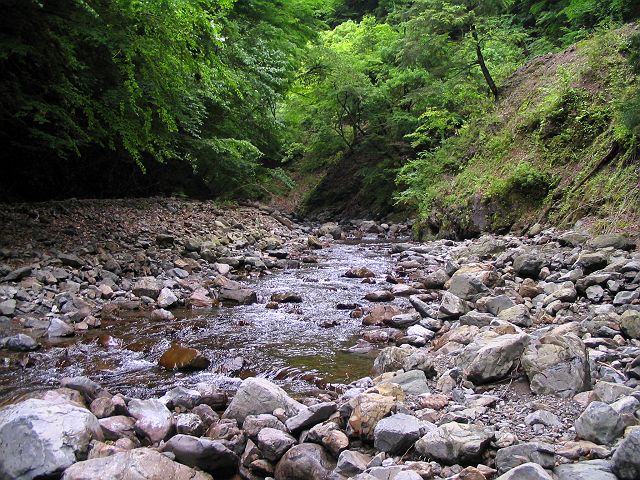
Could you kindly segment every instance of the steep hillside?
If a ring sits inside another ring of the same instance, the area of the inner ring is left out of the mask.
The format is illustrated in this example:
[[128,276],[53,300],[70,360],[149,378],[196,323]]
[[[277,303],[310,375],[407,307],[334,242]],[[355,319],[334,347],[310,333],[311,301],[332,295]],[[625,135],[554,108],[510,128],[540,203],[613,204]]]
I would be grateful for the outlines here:
[[537,223],[567,227],[582,219],[597,231],[624,230],[637,233],[640,229],[640,166],[637,140],[625,119],[634,114],[639,82],[629,62],[629,40],[639,30],[637,24],[598,34],[559,53],[546,55],[528,62],[503,84],[500,99],[493,112],[468,124],[438,150],[423,154],[403,168],[400,178],[407,188],[400,197],[420,210],[419,236],[472,237],[484,231],[526,230]]

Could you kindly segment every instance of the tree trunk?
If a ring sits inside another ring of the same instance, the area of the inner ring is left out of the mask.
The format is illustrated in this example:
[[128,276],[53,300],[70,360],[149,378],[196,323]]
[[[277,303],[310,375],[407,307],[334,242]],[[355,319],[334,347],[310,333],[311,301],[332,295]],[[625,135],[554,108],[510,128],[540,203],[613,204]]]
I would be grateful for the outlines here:
[[480,67],[486,82],[490,90],[494,97],[495,101],[497,101],[499,97],[499,92],[497,87],[486,65],[482,51],[480,43],[475,27],[472,27],[472,35],[476,45],[476,49],[477,61]]

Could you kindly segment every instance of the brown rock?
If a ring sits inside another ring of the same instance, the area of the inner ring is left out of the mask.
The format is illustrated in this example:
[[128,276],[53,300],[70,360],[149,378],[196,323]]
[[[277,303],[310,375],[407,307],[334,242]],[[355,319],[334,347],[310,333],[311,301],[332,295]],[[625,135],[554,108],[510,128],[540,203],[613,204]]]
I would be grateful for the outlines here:
[[362,320],[362,324],[367,326],[376,325],[383,325],[385,321],[390,321],[393,316],[401,314],[402,310],[397,307],[390,305],[375,305],[371,310]]
[[168,350],[163,353],[158,362],[163,367],[169,370],[177,369],[178,370],[193,370],[206,369],[210,365],[210,361],[196,349],[187,347],[174,343]]

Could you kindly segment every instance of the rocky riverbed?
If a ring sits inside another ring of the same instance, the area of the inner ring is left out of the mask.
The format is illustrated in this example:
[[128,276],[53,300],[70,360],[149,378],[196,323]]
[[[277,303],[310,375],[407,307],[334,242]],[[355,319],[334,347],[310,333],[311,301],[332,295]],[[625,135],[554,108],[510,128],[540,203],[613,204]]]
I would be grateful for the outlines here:
[[599,236],[541,228],[529,237],[485,237],[464,243],[443,240],[421,244],[398,242],[410,226],[360,222],[311,226],[266,208],[230,207],[171,199],[134,201],[100,201],[2,207],[0,215],[3,224],[0,299],[4,379],[29,378],[29,369],[41,369],[38,359],[64,337],[82,338],[145,311],[149,321],[180,322],[182,309],[208,311],[221,304],[236,309],[259,306],[265,312],[315,308],[294,288],[257,291],[258,278],[307,267],[312,273],[345,238],[376,237],[388,254],[388,264],[367,265],[358,255],[371,250],[349,250],[353,260],[337,264],[336,276],[362,296],[342,303],[335,293],[335,314],[327,315],[315,306],[317,325],[330,331],[341,323],[358,324],[358,338],[351,338],[350,356],[372,355],[370,375],[302,393],[276,386],[277,378],[250,377],[226,387],[204,376],[196,383],[182,380],[215,367],[205,351],[177,341],[156,359],[176,383],[155,395],[116,384],[102,385],[84,376],[56,378],[29,393],[4,391],[6,406],[0,409],[0,477],[26,479],[45,477],[69,479],[122,478],[161,479],[241,478],[246,479],[484,479],[632,480],[640,478],[640,260],[634,241],[619,235]]

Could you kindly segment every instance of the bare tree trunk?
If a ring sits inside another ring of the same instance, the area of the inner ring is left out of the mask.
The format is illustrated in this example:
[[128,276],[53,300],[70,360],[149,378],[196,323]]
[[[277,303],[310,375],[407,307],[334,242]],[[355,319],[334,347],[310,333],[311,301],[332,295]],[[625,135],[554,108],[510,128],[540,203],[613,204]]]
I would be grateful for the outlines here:
[[477,33],[474,26],[472,29],[472,35],[476,45],[476,52],[478,65],[479,65],[483,74],[485,80],[490,90],[494,97],[496,102],[499,98],[499,92],[497,87],[486,65]]

